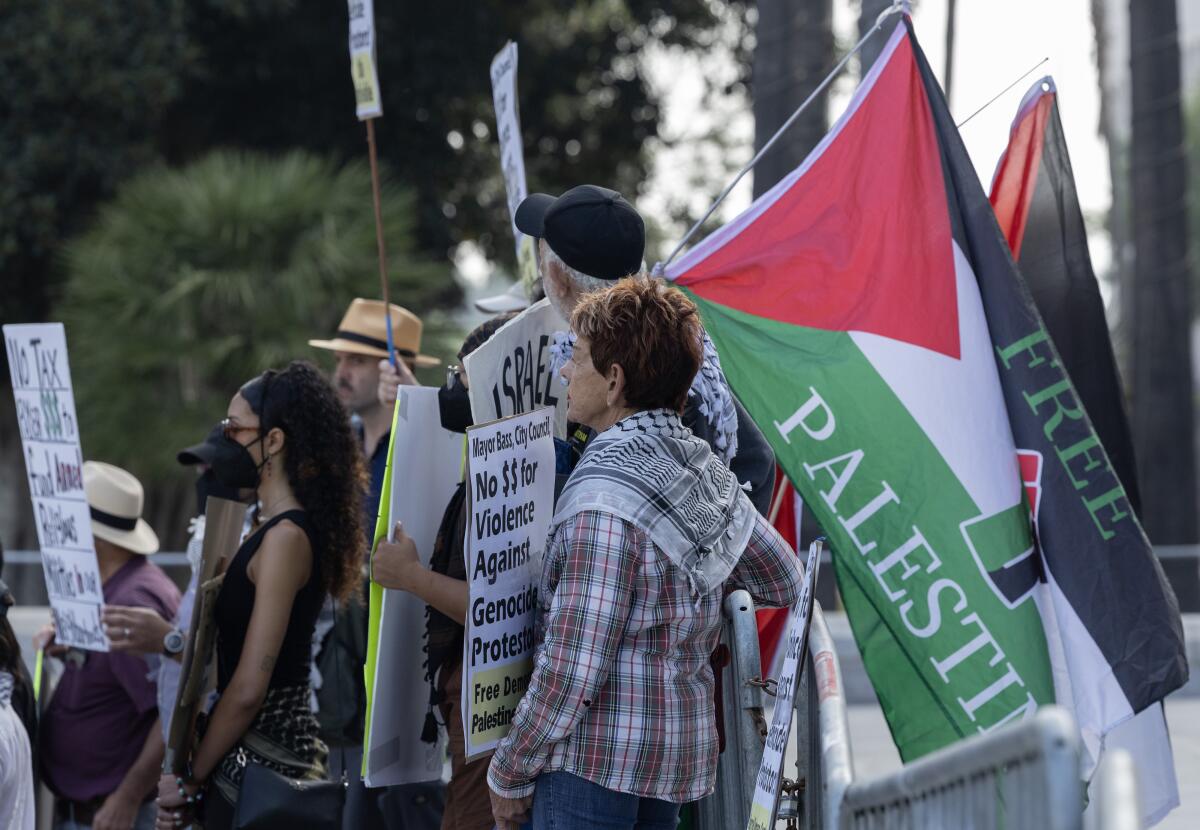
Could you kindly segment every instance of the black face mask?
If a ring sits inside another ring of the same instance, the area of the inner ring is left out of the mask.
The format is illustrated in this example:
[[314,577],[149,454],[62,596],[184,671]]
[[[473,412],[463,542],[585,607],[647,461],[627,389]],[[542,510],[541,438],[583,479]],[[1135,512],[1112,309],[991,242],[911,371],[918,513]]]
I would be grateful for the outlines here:
[[463,384],[459,376],[455,375],[452,381],[438,389],[438,397],[441,423],[444,429],[454,432],[465,433],[466,429],[473,425],[473,421],[468,390]]
[[[262,465],[256,465],[247,447],[221,434],[214,443],[214,451],[211,470],[217,483],[221,486],[236,491],[243,489],[257,489],[259,482],[259,471]],[[262,441],[262,436],[255,440]]]
[[205,514],[207,500],[209,496],[235,501],[239,501],[237,488],[229,487],[223,484],[217,479],[214,471],[211,467],[196,478],[195,487],[199,514]]

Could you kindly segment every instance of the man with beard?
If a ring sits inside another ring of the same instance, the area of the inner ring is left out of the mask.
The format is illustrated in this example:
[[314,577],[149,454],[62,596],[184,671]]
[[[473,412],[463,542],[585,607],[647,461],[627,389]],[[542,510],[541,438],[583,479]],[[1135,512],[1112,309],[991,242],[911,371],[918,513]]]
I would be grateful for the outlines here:
[[[319,650],[314,664],[322,679],[315,683],[321,737],[329,746],[330,777],[336,780],[342,773],[341,760],[344,756],[349,785],[343,824],[348,827],[429,830],[440,827],[445,791],[440,781],[381,788],[366,788],[360,778],[366,699],[361,669],[366,657],[367,623],[366,580],[362,600],[347,603],[334,618],[333,607],[328,600],[317,625],[313,642]],[[423,323],[418,316],[398,305],[357,298],[351,304],[332,339],[308,341],[312,347],[333,351],[336,362],[332,380],[340,400],[351,413],[360,435],[370,481],[364,507],[367,548],[373,541],[390,440],[393,408],[382,404],[377,394],[382,366],[389,366],[386,315],[390,317],[395,357],[394,371],[402,385],[417,385],[413,369],[438,365],[437,359],[420,353]]]

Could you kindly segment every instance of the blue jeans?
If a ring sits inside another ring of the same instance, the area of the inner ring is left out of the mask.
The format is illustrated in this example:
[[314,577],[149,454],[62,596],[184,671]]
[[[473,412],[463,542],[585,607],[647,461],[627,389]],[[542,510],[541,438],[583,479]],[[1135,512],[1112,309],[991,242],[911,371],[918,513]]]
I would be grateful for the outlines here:
[[661,800],[616,792],[566,772],[554,772],[540,775],[536,780],[532,814],[532,830],[612,830],[617,827],[626,830],[676,830],[680,805]]

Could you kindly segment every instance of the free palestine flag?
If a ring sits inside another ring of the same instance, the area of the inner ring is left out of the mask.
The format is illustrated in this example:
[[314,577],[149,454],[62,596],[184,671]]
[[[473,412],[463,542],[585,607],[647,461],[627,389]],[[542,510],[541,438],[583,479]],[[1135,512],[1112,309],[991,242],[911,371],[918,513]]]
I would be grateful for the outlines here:
[[698,303],[729,380],[830,539],[840,589],[858,645],[901,755],[906,762],[959,739],[1029,717],[1040,704],[1059,701],[1072,708],[1083,732],[1103,736],[1183,683],[1188,675],[1178,609],[1125,494],[1077,397],[1015,265],[907,18],[897,28],[837,124],[800,167],[667,270]]
[[[1009,142],[993,177],[990,199],[1002,232],[1072,383],[1135,513],[1141,513],[1133,451],[1121,387],[1098,284],[1092,269],[1086,234],[1057,103],[1057,89],[1048,75],[1034,83],[1021,101],[1010,131]],[[1118,746],[1131,752],[1137,766],[1143,819],[1152,824],[1179,804],[1178,787],[1162,704],[1147,708],[1106,735],[1106,747]]]
[[1072,170],[1057,104],[1057,90],[1049,75],[1035,82],[1022,100],[1011,129],[1009,145],[998,164],[989,195],[998,223],[1066,370],[1136,514],[1141,512],[1131,435],[1102,300],[1089,255],[1086,231],[1076,192]]

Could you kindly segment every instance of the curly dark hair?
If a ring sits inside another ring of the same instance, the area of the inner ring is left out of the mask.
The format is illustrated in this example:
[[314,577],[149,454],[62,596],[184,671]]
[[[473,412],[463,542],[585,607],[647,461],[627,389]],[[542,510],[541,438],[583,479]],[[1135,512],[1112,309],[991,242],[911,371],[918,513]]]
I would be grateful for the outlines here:
[[293,361],[283,371],[269,370],[245,384],[239,392],[259,417],[263,434],[278,426],[286,435],[285,473],[299,502],[304,507],[316,533],[319,578],[324,590],[338,599],[346,599],[361,583],[361,566],[364,554],[363,502],[367,486],[367,477],[359,443],[351,428],[349,417],[328,380],[308,361]]

